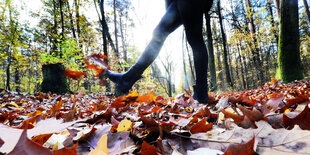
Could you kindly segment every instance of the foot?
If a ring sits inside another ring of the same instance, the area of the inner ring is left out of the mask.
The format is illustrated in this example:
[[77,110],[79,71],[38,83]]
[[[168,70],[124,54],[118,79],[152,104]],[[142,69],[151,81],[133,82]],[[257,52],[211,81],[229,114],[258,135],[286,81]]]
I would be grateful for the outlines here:
[[108,71],[106,75],[110,80],[116,84],[116,87],[115,96],[119,96],[123,95],[128,94],[130,89],[131,89],[135,82],[141,78],[141,76],[131,77],[127,76],[126,73],[114,73],[110,71]]
[[200,86],[196,87],[198,86],[192,86],[194,87],[194,91],[193,98],[199,102],[200,103],[206,104],[207,103],[209,98],[208,97],[208,91],[207,87],[200,87],[202,86],[198,87]]

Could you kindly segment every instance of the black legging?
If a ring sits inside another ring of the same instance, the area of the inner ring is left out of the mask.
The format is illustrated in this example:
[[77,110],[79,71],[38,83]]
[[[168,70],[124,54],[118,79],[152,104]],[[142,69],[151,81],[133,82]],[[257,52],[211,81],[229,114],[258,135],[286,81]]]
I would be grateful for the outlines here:
[[155,29],[153,33],[153,38],[144,51],[142,55],[138,60],[137,65],[146,69],[155,59],[158,55],[161,48],[167,36],[181,25],[185,27],[186,36],[189,43],[192,48],[194,57],[194,61],[196,76],[196,85],[206,85],[207,83],[208,56],[206,46],[204,42],[202,32],[203,14],[206,10],[207,3],[211,3],[212,6],[212,0],[168,0],[170,4],[168,5],[167,10],[160,22]]

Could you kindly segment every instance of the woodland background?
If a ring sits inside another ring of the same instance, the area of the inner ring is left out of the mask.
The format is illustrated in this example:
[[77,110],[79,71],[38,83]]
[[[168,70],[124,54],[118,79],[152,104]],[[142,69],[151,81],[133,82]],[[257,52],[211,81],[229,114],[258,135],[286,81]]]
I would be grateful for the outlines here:
[[[83,59],[94,53],[100,53],[108,56],[107,64],[116,72],[124,72],[135,63],[141,52],[133,43],[131,38],[136,35],[132,30],[136,23],[132,20],[132,16],[136,9],[130,0],[47,0],[40,0],[42,6],[39,12],[35,12],[27,5],[27,1],[11,0],[0,1],[0,88],[20,92],[27,92],[31,93],[40,91],[40,85],[42,81],[42,73],[41,68],[43,64],[62,62],[67,69],[86,71]],[[278,0],[219,0],[214,2],[211,10],[204,22],[204,34],[209,52],[209,63],[216,66],[209,66],[210,75],[208,80],[211,91],[247,90],[255,88],[276,77],[278,65],[277,61],[279,32],[279,11]],[[144,78],[133,87],[140,93],[144,93],[150,89],[154,90],[155,95],[163,95],[171,97],[185,89],[191,90],[194,83],[193,59],[191,50],[183,31],[182,44],[177,45],[183,49],[178,52],[182,59],[174,60],[172,52],[160,57],[144,74]],[[298,12],[299,18],[300,46],[300,52],[303,74],[307,79],[310,75],[310,28],[309,0],[299,0]],[[70,89],[76,92],[82,88],[89,92],[111,92],[115,89],[113,83],[108,83],[106,87],[101,87],[95,77],[89,75],[78,81],[69,80]],[[32,26],[34,22],[21,20],[21,14],[26,9],[31,15],[30,20],[35,19],[39,22]],[[81,12],[84,9],[96,11],[95,21],[87,17],[87,11]],[[182,72],[177,72],[176,61],[182,64]],[[182,79],[177,81],[176,77]]]

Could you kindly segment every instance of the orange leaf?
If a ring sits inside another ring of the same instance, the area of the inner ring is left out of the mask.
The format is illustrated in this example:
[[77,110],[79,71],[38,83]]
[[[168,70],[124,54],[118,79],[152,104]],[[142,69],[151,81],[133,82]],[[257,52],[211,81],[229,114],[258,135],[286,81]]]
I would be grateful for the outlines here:
[[63,148],[58,150],[54,150],[53,153],[55,155],[76,155],[77,154],[77,150],[78,144],[77,142],[75,145],[70,148],[66,148],[66,147]]
[[141,155],[158,155],[159,152],[156,148],[156,147],[149,144],[145,141],[143,141],[141,148]]
[[299,125],[300,128],[304,130],[310,130],[310,114],[309,107],[310,106],[306,105],[304,110],[299,114],[295,117],[294,118],[290,118],[286,115],[284,113],[283,118],[283,123],[284,127],[289,128],[287,129],[291,129],[295,126],[293,125]]
[[32,137],[32,141],[33,141],[41,145],[42,145],[54,134],[50,133],[48,134],[43,134]]
[[208,117],[211,113],[207,106],[206,106],[202,108],[192,116],[194,117],[198,117],[199,118],[204,117]]
[[244,116],[242,116],[232,113],[225,111],[225,109],[222,109],[221,112],[223,112],[225,116],[225,117],[230,118],[231,118],[236,122],[242,122],[244,120]]
[[78,80],[82,78],[83,77],[89,73],[87,73],[78,71],[74,71],[67,69],[66,68],[64,75],[65,73],[65,76],[74,80]]
[[293,98],[286,98],[285,100],[287,103],[285,106],[280,109],[280,112],[283,112],[288,108],[295,104],[298,104],[309,100],[309,97],[308,96],[303,94],[299,94],[297,97]]
[[258,121],[263,119],[264,117],[264,116],[261,112],[254,108],[253,110],[250,110],[240,105],[237,105],[237,107],[241,110],[243,114],[247,116],[251,121]]
[[190,130],[192,134],[193,132],[193,134],[196,133],[206,132],[208,131],[212,128],[213,124],[213,123],[206,124],[207,120],[207,118],[205,118],[203,119],[197,123],[193,126],[192,127]]
[[225,155],[250,155],[255,154],[254,148],[255,142],[255,138],[254,136],[251,140],[246,143],[242,144],[230,144],[226,150],[224,154]]

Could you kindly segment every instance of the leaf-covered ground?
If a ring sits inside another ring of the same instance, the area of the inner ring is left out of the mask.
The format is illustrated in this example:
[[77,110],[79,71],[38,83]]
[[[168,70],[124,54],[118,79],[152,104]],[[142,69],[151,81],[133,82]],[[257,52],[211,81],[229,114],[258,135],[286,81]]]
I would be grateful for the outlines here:
[[125,96],[116,98],[97,94],[86,94],[82,91],[75,95],[35,94],[20,95],[3,91],[0,95],[0,154],[122,154],[207,154],[310,154],[310,113],[309,109],[310,87],[310,80],[299,81],[286,84],[274,80],[254,90],[217,94],[210,94],[210,100],[208,104],[199,104],[187,93],[169,99],[149,94],[144,95],[133,92]]

